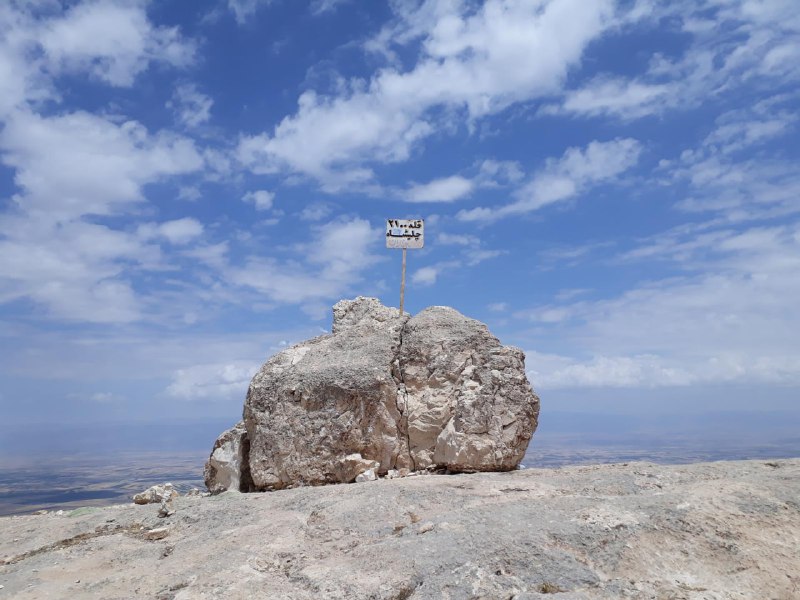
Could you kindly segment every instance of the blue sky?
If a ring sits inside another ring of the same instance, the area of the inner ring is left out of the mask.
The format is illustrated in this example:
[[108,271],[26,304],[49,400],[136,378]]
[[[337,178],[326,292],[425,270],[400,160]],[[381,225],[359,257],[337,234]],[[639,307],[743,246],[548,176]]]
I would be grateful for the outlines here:
[[413,2],[249,0],[8,0],[0,6],[0,401],[5,425],[113,419],[128,421],[238,416],[250,376],[271,353],[330,329],[331,305],[340,298],[370,294],[395,307],[399,300],[400,251],[384,249],[385,218],[425,218],[426,248],[410,251],[406,309],[446,304],[487,323],[502,340],[526,350],[528,373],[547,410],[659,413],[717,410],[796,410],[800,376],[800,185],[798,127],[800,100],[800,14],[795,0],[596,0],[512,0]]

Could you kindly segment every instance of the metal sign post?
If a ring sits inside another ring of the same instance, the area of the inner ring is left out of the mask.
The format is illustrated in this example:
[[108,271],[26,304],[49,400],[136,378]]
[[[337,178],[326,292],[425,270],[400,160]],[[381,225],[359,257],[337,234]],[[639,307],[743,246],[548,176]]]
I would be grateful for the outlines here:
[[424,221],[420,219],[413,220],[387,219],[386,242],[386,248],[401,248],[403,252],[402,257],[402,268],[400,292],[400,315],[404,314],[404,302],[407,249],[421,249],[424,245]]

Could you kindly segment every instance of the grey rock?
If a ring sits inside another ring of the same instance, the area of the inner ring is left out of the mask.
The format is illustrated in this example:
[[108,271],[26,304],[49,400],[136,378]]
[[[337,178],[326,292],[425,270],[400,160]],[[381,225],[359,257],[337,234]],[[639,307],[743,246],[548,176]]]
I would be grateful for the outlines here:
[[369,470],[373,470],[378,469],[380,465],[377,461],[365,459],[359,454],[355,453],[342,458],[338,463],[335,475],[338,480],[344,482],[351,482],[356,481],[357,477]]
[[[797,599],[800,564],[800,459],[775,461],[777,469],[755,461],[683,465],[623,464],[405,478],[371,484],[297,488],[270,494],[227,493],[207,498],[175,498],[179,518],[162,541],[144,541],[147,530],[164,529],[149,506],[122,505],[102,508],[67,519],[27,515],[0,518],[0,557],[8,556],[0,574],[8,598],[132,598],[159,598],[168,587],[176,600],[269,598],[366,600],[385,599],[433,600],[465,598],[678,599]],[[81,590],[71,590],[67,586],[77,578],[84,582]],[[169,551],[167,563],[157,563]],[[662,487],[650,485],[655,476]],[[35,580],[36,590],[25,590]]]
[[170,482],[165,484],[152,486],[146,490],[134,496],[133,500],[135,504],[143,505],[144,504],[168,502],[179,496],[179,493]]
[[244,421],[219,436],[206,467],[206,485],[214,493],[228,489],[244,491],[281,489],[293,486],[351,482],[370,468],[379,476],[394,471],[441,468],[456,472],[515,470],[523,456],[537,424],[539,401],[526,378],[523,351],[502,345],[483,324],[446,307],[430,307],[412,318],[382,304],[375,298],[360,298],[335,304],[332,333],[298,344],[270,358],[251,381],[244,407]]
[[175,514],[175,510],[173,509],[173,505],[171,499],[164,499],[161,501],[160,508],[158,514],[158,518],[165,518],[171,516]]
[[143,535],[144,539],[152,541],[163,539],[168,536],[169,532],[168,528],[157,528],[146,531]]
[[398,360],[404,386],[408,417],[408,436],[413,464],[417,469],[441,465],[452,471],[502,471],[515,469],[523,457],[537,423],[539,403],[525,375],[524,353],[516,348],[502,346],[483,323],[465,317],[451,308],[438,306],[427,308],[408,321],[403,331],[403,341]]
[[248,453],[249,443],[243,421],[221,434],[216,441],[209,459],[205,464],[204,473],[204,478],[207,489],[213,494],[220,493],[228,490],[243,491],[251,491],[252,485],[247,457]]
[[378,480],[374,469],[369,469],[364,472],[360,474],[355,478],[355,482],[359,483]]

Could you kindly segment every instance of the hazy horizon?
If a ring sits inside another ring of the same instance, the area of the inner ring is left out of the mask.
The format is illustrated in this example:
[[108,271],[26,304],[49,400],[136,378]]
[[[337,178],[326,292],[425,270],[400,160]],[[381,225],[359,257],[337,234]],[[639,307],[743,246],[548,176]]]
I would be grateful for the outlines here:
[[[234,423],[219,418],[145,423],[104,423],[11,430],[0,426],[0,515],[29,513],[41,509],[65,509],[130,502],[132,495],[154,484],[172,482],[182,493],[193,487],[203,487],[203,465],[218,434]],[[723,460],[774,459],[800,457],[800,415],[795,412],[727,412],[690,415],[633,416],[550,411],[543,414],[521,465],[526,468],[549,468],[570,465],[641,461],[671,464]]]

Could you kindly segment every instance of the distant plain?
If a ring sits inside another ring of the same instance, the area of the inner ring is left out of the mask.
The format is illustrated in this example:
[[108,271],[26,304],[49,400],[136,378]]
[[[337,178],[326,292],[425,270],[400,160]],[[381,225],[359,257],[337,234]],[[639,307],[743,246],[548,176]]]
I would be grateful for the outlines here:
[[[183,423],[158,423],[67,425],[33,433],[34,427],[0,430],[0,515],[24,514],[40,510],[70,510],[84,506],[99,506],[130,502],[132,495],[154,484],[170,481],[183,493],[194,487],[204,488],[202,475],[203,465],[217,434],[232,423],[211,420]],[[755,413],[737,412],[679,416],[646,417],[559,412],[542,414],[539,426],[522,464],[527,467],[557,467],[567,465],[642,461],[666,464],[679,464],[710,461],[800,457],[800,414],[787,412]]]

